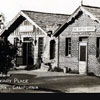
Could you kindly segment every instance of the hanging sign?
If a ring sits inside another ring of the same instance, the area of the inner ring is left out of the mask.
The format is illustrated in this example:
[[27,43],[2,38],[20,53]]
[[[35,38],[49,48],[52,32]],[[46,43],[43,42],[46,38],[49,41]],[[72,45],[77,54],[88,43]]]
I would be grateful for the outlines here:
[[91,31],[95,31],[97,29],[94,27],[73,27],[72,31],[75,32],[86,32],[87,30],[87,32]]

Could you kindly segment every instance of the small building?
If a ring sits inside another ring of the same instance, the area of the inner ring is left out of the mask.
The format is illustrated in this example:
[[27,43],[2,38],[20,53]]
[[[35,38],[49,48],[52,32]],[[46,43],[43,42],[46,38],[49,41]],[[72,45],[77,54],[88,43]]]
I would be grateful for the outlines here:
[[85,5],[80,5],[75,11],[61,27],[55,32],[54,36],[58,38],[58,65],[59,65],[58,67],[62,68],[67,67],[69,72],[73,72],[81,74],[91,74],[100,75],[100,8],[98,7],[89,6]]
[[[53,33],[57,30],[60,25],[64,24],[65,21],[67,21],[67,19],[69,16],[70,15],[59,14],[47,13],[31,11],[22,10],[12,19],[2,32],[1,35],[1,37],[5,37],[4,38],[9,40],[10,42],[16,46],[17,46],[18,50],[16,58],[16,65],[18,66],[23,65],[21,66],[34,65],[39,65],[42,57],[43,57],[50,60],[51,59],[57,59],[57,56],[53,54],[55,53],[53,52],[57,45],[55,43],[56,40],[51,40],[51,37]],[[53,50],[49,49],[47,48],[53,48]],[[53,43],[53,47],[52,45]]]

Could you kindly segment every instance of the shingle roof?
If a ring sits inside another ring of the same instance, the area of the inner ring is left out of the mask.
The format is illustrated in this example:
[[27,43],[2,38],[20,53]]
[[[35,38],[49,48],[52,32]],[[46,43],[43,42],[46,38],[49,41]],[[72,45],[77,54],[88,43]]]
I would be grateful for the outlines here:
[[[65,28],[67,28],[69,26],[69,24],[72,24],[71,19],[74,19],[75,20],[75,18],[73,18],[73,16],[75,17],[76,16],[75,13],[77,14],[79,14],[79,12],[82,10],[84,10],[80,8],[84,8],[86,11],[90,12],[88,13],[90,15],[89,13],[91,13],[91,15],[94,15],[90,17],[94,17],[92,19],[97,20],[98,22],[100,22],[100,7],[94,7],[94,6],[82,5],[80,6],[75,10],[75,12],[69,17],[68,20],[65,22],[65,24],[62,25],[54,34],[54,36],[56,36],[57,37],[59,34],[61,34],[61,32],[63,32],[63,30],[65,30]],[[77,12],[78,11],[78,12]],[[71,18],[70,18],[71,17]]]
[[100,7],[96,7],[84,5],[82,7],[92,14],[97,18],[100,20]]
[[64,14],[58,14],[50,13],[38,12],[32,11],[22,10],[22,12],[23,12],[27,15],[38,25],[43,29],[45,30],[43,31],[47,31],[46,28],[48,26],[52,26],[61,24],[61,25],[65,23],[67,20],[69,16],[70,15]]

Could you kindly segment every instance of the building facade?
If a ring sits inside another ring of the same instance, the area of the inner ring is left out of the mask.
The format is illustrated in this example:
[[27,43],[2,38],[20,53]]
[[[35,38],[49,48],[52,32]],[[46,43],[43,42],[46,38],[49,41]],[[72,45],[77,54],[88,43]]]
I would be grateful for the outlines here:
[[1,37],[5,37],[3,38],[7,39],[14,45],[18,48],[16,59],[16,66],[20,66],[35,65],[39,66],[39,65],[41,62],[41,60],[44,60],[45,63],[50,62],[50,60],[53,60],[56,65],[57,63],[57,61],[53,59],[57,59],[57,55],[55,55],[55,52],[54,52],[57,46],[56,44],[57,39],[53,38],[51,38],[53,34],[58,28],[61,25],[66,21],[69,16],[70,15],[58,14],[46,13],[40,12],[28,11],[22,10],[24,11],[20,11],[14,18],[6,27],[2,32]]
[[91,74],[100,75],[100,64],[99,60],[100,48],[100,9],[99,7],[95,7],[83,5],[80,5],[76,10],[68,19],[56,32],[54,35],[54,36],[58,38],[59,43],[58,48],[58,55],[59,59],[58,64],[61,68],[67,67],[69,72],[73,72],[81,74]]

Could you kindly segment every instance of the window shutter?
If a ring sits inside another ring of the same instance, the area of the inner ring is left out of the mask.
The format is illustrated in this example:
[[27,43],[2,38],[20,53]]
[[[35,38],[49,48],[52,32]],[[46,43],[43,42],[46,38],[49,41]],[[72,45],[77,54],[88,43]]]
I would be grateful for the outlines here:
[[38,54],[40,57],[43,53],[43,51],[44,39],[43,37],[39,37],[38,42]]
[[55,40],[51,40],[50,43],[50,59],[54,59],[55,57],[55,49],[56,43],[55,45]]
[[65,56],[68,56],[68,38],[66,38],[66,42],[65,45],[66,43],[65,47],[66,45],[65,50]]
[[96,57],[99,57],[99,38],[97,38],[96,41]]

